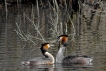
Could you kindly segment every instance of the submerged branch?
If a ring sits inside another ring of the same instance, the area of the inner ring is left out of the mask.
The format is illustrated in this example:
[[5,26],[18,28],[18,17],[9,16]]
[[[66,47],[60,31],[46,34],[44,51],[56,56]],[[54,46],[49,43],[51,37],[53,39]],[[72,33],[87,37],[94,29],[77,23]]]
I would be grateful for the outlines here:
[[73,29],[73,33],[72,35],[71,33],[72,37],[71,41],[74,41],[75,35],[76,34],[74,25],[69,15],[69,19],[72,25]]
[[25,14],[26,17],[31,23],[35,28],[38,33],[41,37],[44,42],[46,42],[44,38],[40,32],[38,28],[32,20]]
[[21,39],[21,40],[25,41],[29,41],[33,43],[34,45],[35,43],[32,39],[32,38],[29,34],[25,34],[20,28],[18,24],[16,22],[17,30],[15,30],[17,34]]

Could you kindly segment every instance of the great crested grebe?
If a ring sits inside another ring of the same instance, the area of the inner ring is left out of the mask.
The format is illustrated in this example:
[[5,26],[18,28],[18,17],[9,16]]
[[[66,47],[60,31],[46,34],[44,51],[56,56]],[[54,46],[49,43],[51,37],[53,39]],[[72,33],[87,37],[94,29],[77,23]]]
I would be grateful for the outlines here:
[[68,35],[62,35],[58,37],[59,43],[59,48],[58,52],[56,56],[56,63],[69,64],[90,64],[91,63],[93,59],[90,57],[83,55],[70,56],[64,57],[64,52],[68,42]]
[[54,64],[54,60],[55,61],[53,56],[48,52],[48,49],[51,45],[49,43],[45,43],[41,45],[41,49],[40,47],[42,54],[46,57],[41,57],[35,58],[25,62],[20,62],[24,65],[33,65],[46,64]]

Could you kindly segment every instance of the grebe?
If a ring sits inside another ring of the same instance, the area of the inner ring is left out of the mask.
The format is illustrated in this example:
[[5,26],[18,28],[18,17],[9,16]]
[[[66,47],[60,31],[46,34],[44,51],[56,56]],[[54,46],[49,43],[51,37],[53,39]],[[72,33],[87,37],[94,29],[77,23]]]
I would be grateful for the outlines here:
[[46,64],[54,64],[54,60],[55,61],[53,56],[48,52],[48,47],[49,49],[50,45],[49,43],[45,43],[41,45],[41,49],[40,47],[42,54],[46,57],[43,57],[35,58],[25,62],[20,62],[24,65],[33,65]]
[[56,56],[56,63],[69,64],[90,64],[91,63],[93,59],[90,57],[84,55],[70,56],[64,57],[64,52],[68,42],[68,35],[62,35],[58,37],[59,43],[59,48],[58,52]]

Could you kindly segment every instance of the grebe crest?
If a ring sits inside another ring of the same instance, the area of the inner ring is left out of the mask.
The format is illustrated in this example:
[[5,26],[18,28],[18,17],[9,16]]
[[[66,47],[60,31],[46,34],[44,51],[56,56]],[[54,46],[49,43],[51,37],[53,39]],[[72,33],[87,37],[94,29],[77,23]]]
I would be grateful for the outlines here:
[[43,57],[35,58],[25,62],[20,62],[24,65],[32,65],[45,64],[54,64],[54,58],[48,51],[49,47],[50,49],[50,44],[49,43],[45,43],[41,45],[41,49],[40,47],[42,54],[46,57]]
[[68,35],[62,35],[58,37],[59,45],[63,45],[66,46],[68,42]]

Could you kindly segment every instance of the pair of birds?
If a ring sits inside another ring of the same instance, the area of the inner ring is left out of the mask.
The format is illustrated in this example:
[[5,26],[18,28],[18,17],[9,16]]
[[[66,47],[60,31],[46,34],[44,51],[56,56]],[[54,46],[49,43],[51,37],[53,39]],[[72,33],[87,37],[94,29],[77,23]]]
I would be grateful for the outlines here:
[[62,35],[58,37],[59,44],[59,48],[58,52],[56,56],[56,62],[52,54],[49,53],[48,50],[49,49],[51,45],[48,43],[46,43],[42,44],[41,48],[40,48],[42,53],[45,57],[43,59],[43,57],[31,59],[31,60],[24,62],[21,63],[24,65],[32,65],[47,64],[61,63],[64,64],[87,64],[91,63],[93,59],[91,57],[85,56],[81,55],[83,56],[70,56],[64,57],[64,52],[68,42],[68,35]]

